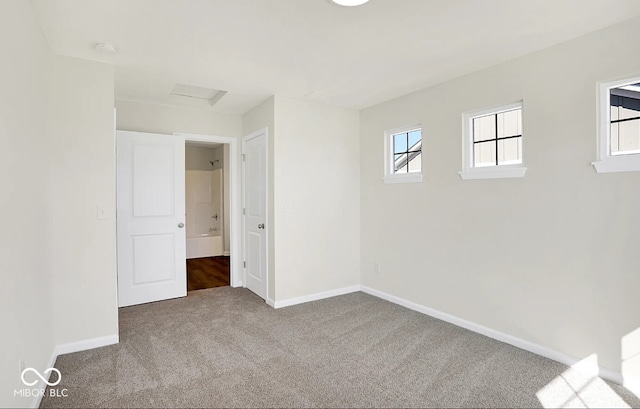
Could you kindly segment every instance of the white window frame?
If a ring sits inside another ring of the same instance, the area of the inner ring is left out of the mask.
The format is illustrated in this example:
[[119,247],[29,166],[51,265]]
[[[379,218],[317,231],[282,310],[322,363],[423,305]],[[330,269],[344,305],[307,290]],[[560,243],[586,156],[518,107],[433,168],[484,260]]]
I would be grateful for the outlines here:
[[462,144],[463,148],[462,157],[462,170],[458,172],[462,180],[487,179],[510,178],[516,178],[523,177],[527,169],[524,165],[524,149],[525,139],[524,115],[522,117],[523,124],[522,135],[523,152],[521,163],[515,164],[478,167],[474,166],[473,143],[473,119],[478,117],[510,111],[519,108],[524,113],[522,100],[513,103],[466,112],[462,114]]
[[422,182],[423,178],[422,170],[424,167],[424,163],[421,163],[421,172],[395,173],[394,170],[394,159],[393,136],[397,134],[420,130],[422,139],[421,159],[424,159],[424,136],[421,124],[415,124],[415,125],[400,127],[385,131],[384,136],[384,143],[385,148],[384,161],[384,183],[390,184],[395,183],[415,183]]
[[631,154],[611,155],[610,118],[610,89],[640,82],[640,76],[630,76],[618,80],[598,83],[597,97],[598,121],[597,145],[598,147],[597,158],[598,160],[592,163],[597,173],[625,172],[632,171],[640,171],[640,154]]

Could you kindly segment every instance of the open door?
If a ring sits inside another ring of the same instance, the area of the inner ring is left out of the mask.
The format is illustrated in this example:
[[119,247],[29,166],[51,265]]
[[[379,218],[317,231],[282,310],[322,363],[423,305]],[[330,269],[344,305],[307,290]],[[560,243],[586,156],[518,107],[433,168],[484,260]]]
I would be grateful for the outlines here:
[[267,185],[267,131],[263,130],[243,138],[243,170],[244,230],[245,280],[247,288],[262,298],[266,300],[267,296],[267,228]]
[[186,277],[185,220],[185,142],[182,136],[122,131],[117,131],[117,239],[118,261],[118,294],[120,307],[186,296],[187,292]]

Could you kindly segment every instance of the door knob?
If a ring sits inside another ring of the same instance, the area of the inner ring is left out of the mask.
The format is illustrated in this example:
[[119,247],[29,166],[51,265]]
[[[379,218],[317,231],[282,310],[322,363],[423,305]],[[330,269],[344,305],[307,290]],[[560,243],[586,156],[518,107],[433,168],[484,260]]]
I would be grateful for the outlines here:
[[265,225],[263,224],[258,224],[258,229],[264,229],[265,227]]
[[179,223],[178,226],[180,228],[184,228],[184,223]]

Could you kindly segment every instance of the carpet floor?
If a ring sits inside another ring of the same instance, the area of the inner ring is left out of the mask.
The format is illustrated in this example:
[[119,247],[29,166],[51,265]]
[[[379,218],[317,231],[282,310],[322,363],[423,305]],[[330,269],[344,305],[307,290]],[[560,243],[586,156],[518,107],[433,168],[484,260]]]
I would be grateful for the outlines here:
[[66,397],[44,397],[42,407],[369,407],[640,407],[640,399],[620,386],[578,373],[564,365],[363,293],[355,293],[286,308],[274,310],[248,290],[222,287],[191,292],[188,297],[120,309],[120,344],[59,356],[54,366],[62,373],[61,383],[55,388],[68,390]]

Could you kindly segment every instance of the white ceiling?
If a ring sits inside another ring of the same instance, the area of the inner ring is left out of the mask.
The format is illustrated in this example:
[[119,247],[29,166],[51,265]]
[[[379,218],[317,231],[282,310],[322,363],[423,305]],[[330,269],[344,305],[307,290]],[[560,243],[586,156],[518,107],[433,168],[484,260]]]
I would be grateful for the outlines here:
[[[177,83],[229,91],[214,107],[207,107],[212,111],[242,114],[272,95],[279,94],[360,109],[574,38],[640,14],[640,0],[373,0],[361,7],[340,7],[326,0],[31,0],[52,51],[58,54],[113,63],[115,67],[115,98],[168,105],[177,104],[168,97]],[[117,45],[118,51],[115,55],[100,54],[92,48],[96,41],[108,41]]]

